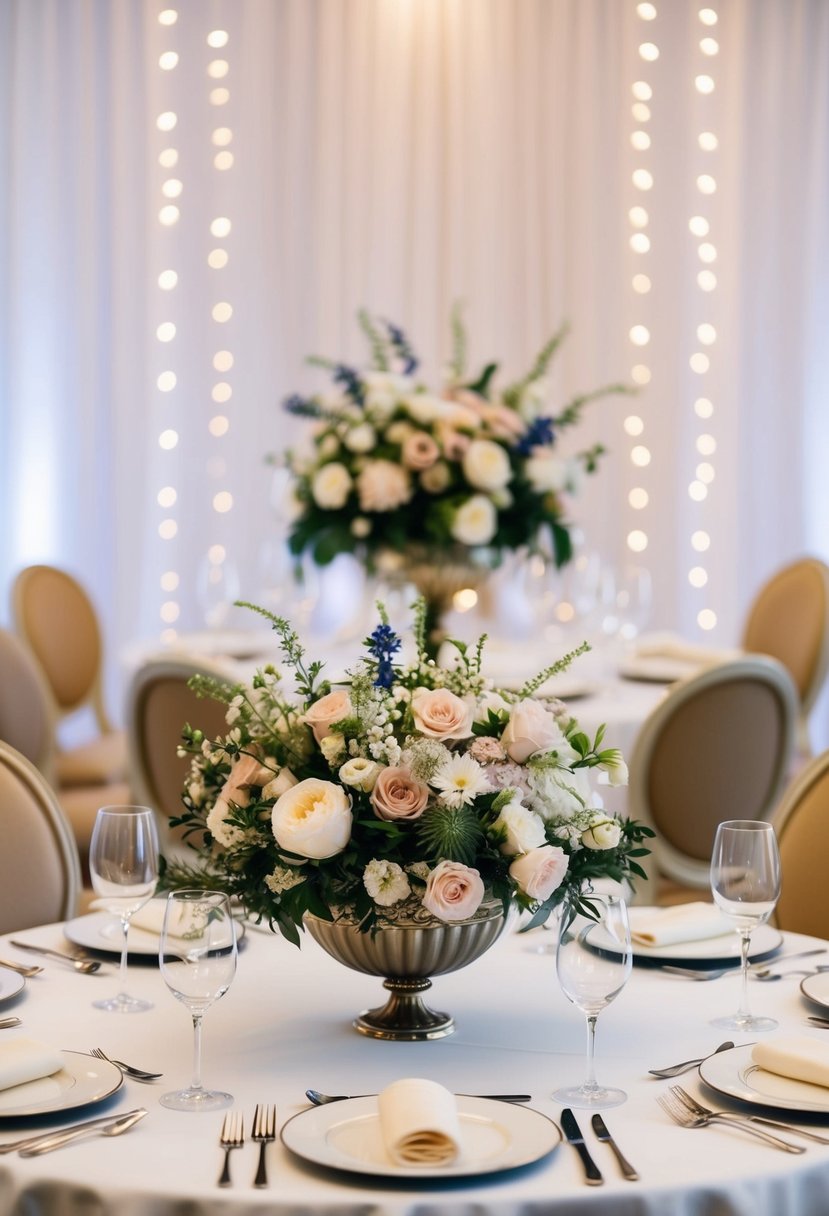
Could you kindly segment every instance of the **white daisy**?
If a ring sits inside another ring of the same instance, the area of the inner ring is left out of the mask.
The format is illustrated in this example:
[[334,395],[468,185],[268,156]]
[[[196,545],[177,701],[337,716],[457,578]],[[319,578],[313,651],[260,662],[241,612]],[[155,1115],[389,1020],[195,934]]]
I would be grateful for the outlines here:
[[458,807],[462,805],[470,805],[478,795],[493,790],[482,767],[470,755],[452,755],[448,761],[435,773],[430,783],[441,792],[441,800],[444,805],[451,807]]

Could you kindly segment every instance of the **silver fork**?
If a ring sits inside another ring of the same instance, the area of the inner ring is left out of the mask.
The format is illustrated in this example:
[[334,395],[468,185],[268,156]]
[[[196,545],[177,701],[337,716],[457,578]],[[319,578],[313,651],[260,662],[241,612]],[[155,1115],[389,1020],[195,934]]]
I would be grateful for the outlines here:
[[91,1056],[113,1064],[129,1077],[142,1082],[150,1082],[162,1077],[163,1073],[154,1073],[139,1069],[124,1062],[110,1057],[101,1048],[93,1048],[90,1052]]
[[220,1144],[225,1152],[224,1165],[218,1181],[218,1186],[229,1186],[231,1182],[229,1163],[230,1153],[234,1148],[241,1148],[244,1144],[244,1121],[240,1112],[228,1111],[224,1119],[220,1135]]
[[672,1093],[658,1096],[657,1101],[673,1121],[684,1127],[691,1128],[705,1127],[714,1122],[723,1122],[727,1125],[746,1131],[774,1146],[790,1153],[801,1154],[806,1150],[801,1146],[792,1144],[758,1128],[745,1121],[736,1120],[716,1112],[705,1115],[694,1114],[682,1100]]
[[757,1115],[742,1115],[731,1112],[715,1112],[700,1103],[679,1085],[670,1087],[672,1093],[684,1103],[692,1113],[699,1115],[709,1115],[716,1114],[731,1121],[750,1122],[800,1135],[806,1138],[822,1144],[829,1144],[829,1137],[780,1121]]
[[268,1183],[266,1169],[266,1149],[267,1143],[274,1141],[276,1134],[275,1129],[276,1109],[274,1105],[261,1106],[257,1104],[255,1108],[251,1139],[260,1144],[258,1166],[254,1182],[254,1187],[266,1187]]

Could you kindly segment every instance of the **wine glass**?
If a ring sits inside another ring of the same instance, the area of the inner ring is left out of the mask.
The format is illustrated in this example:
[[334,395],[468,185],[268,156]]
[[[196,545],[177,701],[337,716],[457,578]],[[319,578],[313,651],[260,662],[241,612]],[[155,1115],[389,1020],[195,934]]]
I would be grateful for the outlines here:
[[154,812],[148,807],[110,805],[98,809],[91,839],[89,861],[92,886],[101,905],[121,919],[122,943],[118,993],[114,997],[93,1001],[94,1006],[111,1012],[128,1013],[142,1012],[153,1007],[151,1002],[127,995],[126,986],[129,924],[132,917],[154,894],[158,877],[158,843]]
[[720,823],[717,829],[712,856],[710,875],[713,898],[718,907],[733,920],[740,939],[742,982],[740,1005],[735,1015],[714,1020],[712,1025],[750,1032],[774,1029],[778,1024],[773,1018],[753,1016],[749,1011],[748,990],[748,958],[751,933],[756,926],[765,922],[774,910],[780,891],[780,861],[776,837],[772,825],[766,822],[749,820],[734,820]]
[[596,1082],[594,1055],[597,1016],[622,990],[631,973],[632,957],[629,923],[626,904],[618,895],[590,894],[582,898],[594,909],[595,917],[568,907],[562,913],[556,958],[557,975],[565,996],[587,1016],[587,1077],[582,1085],[555,1090],[553,1098],[566,1106],[587,1107],[595,1110],[615,1106],[625,1101],[628,1096],[623,1090],[601,1086]]
[[192,1081],[188,1087],[164,1094],[160,1099],[161,1105],[174,1110],[199,1111],[220,1109],[232,1103],[232,1095],[224,1092],[205,1090],[201,1077],[201,1037],[202,1021],[205,1011],[228,990],[236,972],[237,950],[235,927],[227,895],[222,892],[202,890],[182,890],[169,893],[163,923],[159,955],[161,973],[172,994],[187,1007],[192,1017],[194,1032],[194,1047]]

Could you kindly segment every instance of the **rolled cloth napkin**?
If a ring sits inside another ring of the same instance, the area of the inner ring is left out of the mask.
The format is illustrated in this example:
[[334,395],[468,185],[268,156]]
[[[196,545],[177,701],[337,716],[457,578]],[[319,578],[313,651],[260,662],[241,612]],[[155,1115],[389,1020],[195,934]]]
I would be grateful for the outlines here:
[[378,1095],[378,1105],[382,1137],[388,1155],[397,1165],[432,1166],[445,1166],[453,1163],[459,1158],[461,1143],[459,1122],[455,1096],[438,1083],[426,1079],[408,1078],[392,1083]]
[[52,1074],[64,1068],[64,1061],[59,1051],[27,1037],[20,1037],[0,1042],[0,1090],[5,1090]]
[[665,908],[630,909],[631,939],[632,943],[639,946],[656,947],[704,940],[725,935],[733,931],[733,923],[711,903],[694,902]]
[[[130,922],[131,926],[161,936],[167,903],[166,899],[152,899],[132,915]],[[200,937],[204,926],[204,916],[194,914],[189,905],[181,904],[170,914],[175,918],[171,923],[168,931],[172,937],[191,938]],[[92,910],[106,908],[105,900],[95,900],[89,906]]]
[[785,1077],[829,1088],[829,1045],[805,1036],[788,1036],[756,1043],[752,1049],[752,1061],[762,1069]]

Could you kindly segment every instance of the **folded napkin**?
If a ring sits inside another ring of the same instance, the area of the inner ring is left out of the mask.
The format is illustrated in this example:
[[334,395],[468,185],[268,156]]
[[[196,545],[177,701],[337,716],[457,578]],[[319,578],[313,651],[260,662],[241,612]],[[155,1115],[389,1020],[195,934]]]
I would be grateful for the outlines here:
[[0,1042],[0,1090],[5,1090],[52,1074],[64,1068],[64,1061],[59,1051],[27,1037],[18,1037]]
[[767,1071],[789,1078],[829,1088],[829,1045],[805,1036],[787,1036],[756,1043],[752,1049],[751,1057],[754,1064]]
[[701,666],[709,664],[722,662],[738,657],[741,652],[734,649],[714,648],[686,641],[677,635],[667,634],[654,634],[649,637],[641,639],[634,652],[637,658],[664,658]]
[[[181,904],[171,911],[172,920],[168,930],[171,936],[186,939],[201,937],[204,927],[204,914],[195,913],[189,905]],[[130,921],[131,926],[161,936],[167,903],[166,899],[152,899],[133,914]],[[106,908],[105,900],[94,900],[88,906],[93,910]]]
[[410,1077],[392,1083],[379,1094],[378,1104],[382,1136],[387,1153],[395,1164],[421,1166],[443,1166],[455,1163],[460,1153],[460,1129],[455,1095],[434,1081]]
[[630,909],[631,936],[632,943],[639,946],[656,947],[705,940],[727,934],[733,930],[733,923],[711,903],[694,902],[664,908]]

